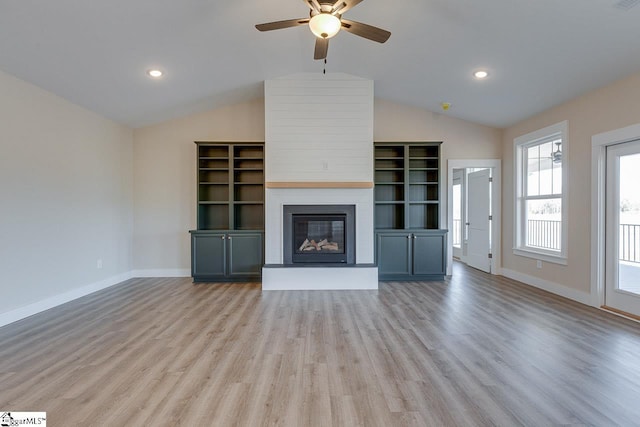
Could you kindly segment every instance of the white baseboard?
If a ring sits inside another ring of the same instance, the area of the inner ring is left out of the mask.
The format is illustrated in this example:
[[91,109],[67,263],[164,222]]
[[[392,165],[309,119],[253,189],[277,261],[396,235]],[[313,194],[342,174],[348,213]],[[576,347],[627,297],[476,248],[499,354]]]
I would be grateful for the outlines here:
[[146,269],[144,270],[133,270],[131,276],[135,278],[160,277],[191,277],[191,269]]
[[4,313],[0,313],[0,327],[4,326],[22,319],[63,304],[90,294],[102,290],[120,283],[129,279],[133,276],[128,272],[119,275],[113,276],[109,278],[62,293],[11,311]]
[[502,267],[501,271],[502,275],[509,278],[523,283],[561,296],[578,302],[587,305],[591,306],[591,296],[589,293],[580,291],[572,288],[522,273],[508,269]]

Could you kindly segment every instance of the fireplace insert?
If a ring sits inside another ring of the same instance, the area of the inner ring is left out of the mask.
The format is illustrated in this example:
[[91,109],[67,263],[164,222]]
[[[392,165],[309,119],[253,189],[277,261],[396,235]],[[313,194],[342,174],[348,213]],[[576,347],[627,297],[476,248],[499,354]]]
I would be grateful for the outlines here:
[[284,263],[334,263],[355,264],[355,206],[349,205],[285,205],[284,210]]
[[345,225],[346,215],[331,215],[315,214],[317,215],[294,214],[292,219],[293,223],[293,262],[346,262],[345,247]]

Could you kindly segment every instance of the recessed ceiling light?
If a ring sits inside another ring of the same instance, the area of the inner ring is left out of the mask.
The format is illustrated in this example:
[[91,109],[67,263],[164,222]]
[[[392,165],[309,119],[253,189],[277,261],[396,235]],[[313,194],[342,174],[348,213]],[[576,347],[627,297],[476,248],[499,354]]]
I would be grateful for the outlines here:
[[147,73],[150,77],[157,78],[161,77],[163,74],[164,73],[160,70],[156,69],[152,69],[148,71],[147,72]]
[[474,77],[478,79],[485,79],[487,76],[488,78],[488,72],[484,70],[479,70],[474,72]]

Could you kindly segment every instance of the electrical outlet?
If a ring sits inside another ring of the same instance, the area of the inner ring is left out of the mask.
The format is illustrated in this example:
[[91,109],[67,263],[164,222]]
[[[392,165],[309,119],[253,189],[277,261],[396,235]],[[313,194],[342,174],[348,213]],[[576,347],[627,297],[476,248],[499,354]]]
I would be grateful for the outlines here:
[[103,261],[102,259],[98,259],[96,263],[97,269],[102,269],[103,267]]
[[538,269],[542,269],[542,262],[541,260],[537,260],[536,263],[536,268]]
[[322,168],[325,172],[326,171],[329,169],[329,162],[326,160],[325,159],[322,163]]

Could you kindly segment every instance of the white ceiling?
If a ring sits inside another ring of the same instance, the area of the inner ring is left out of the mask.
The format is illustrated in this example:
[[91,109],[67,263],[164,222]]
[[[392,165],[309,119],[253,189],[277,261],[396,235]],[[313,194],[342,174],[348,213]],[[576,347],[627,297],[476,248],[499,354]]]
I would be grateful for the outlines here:
[[[262,33],[256,30],[253,24],[308,16],[308,7],[300,0],[104,0],[0,0],[0,69],[119,122],[136,127],[261,96],[264,81],[297,72],[322,72],[323,62],[313,60],[314,37],[306,26]],[[365,0],[345,14],[345,18],[375,25],[393,32],[388,42],[382,45],[342,32],[330,41],[327,72],[343,72],[375,80],[375,96],[439,112],[442,101],[453,105],[446,114],[486,125],[505,127],[552,106],[640,70],[640,5],[626,9],[615,7],[616,3],[637,4],[634,0]],[[144,72],[158,66],[166,72],[164,79],[154,82]],[[472,78],[472,70],[485,67],[492,75],[482,83]]]

